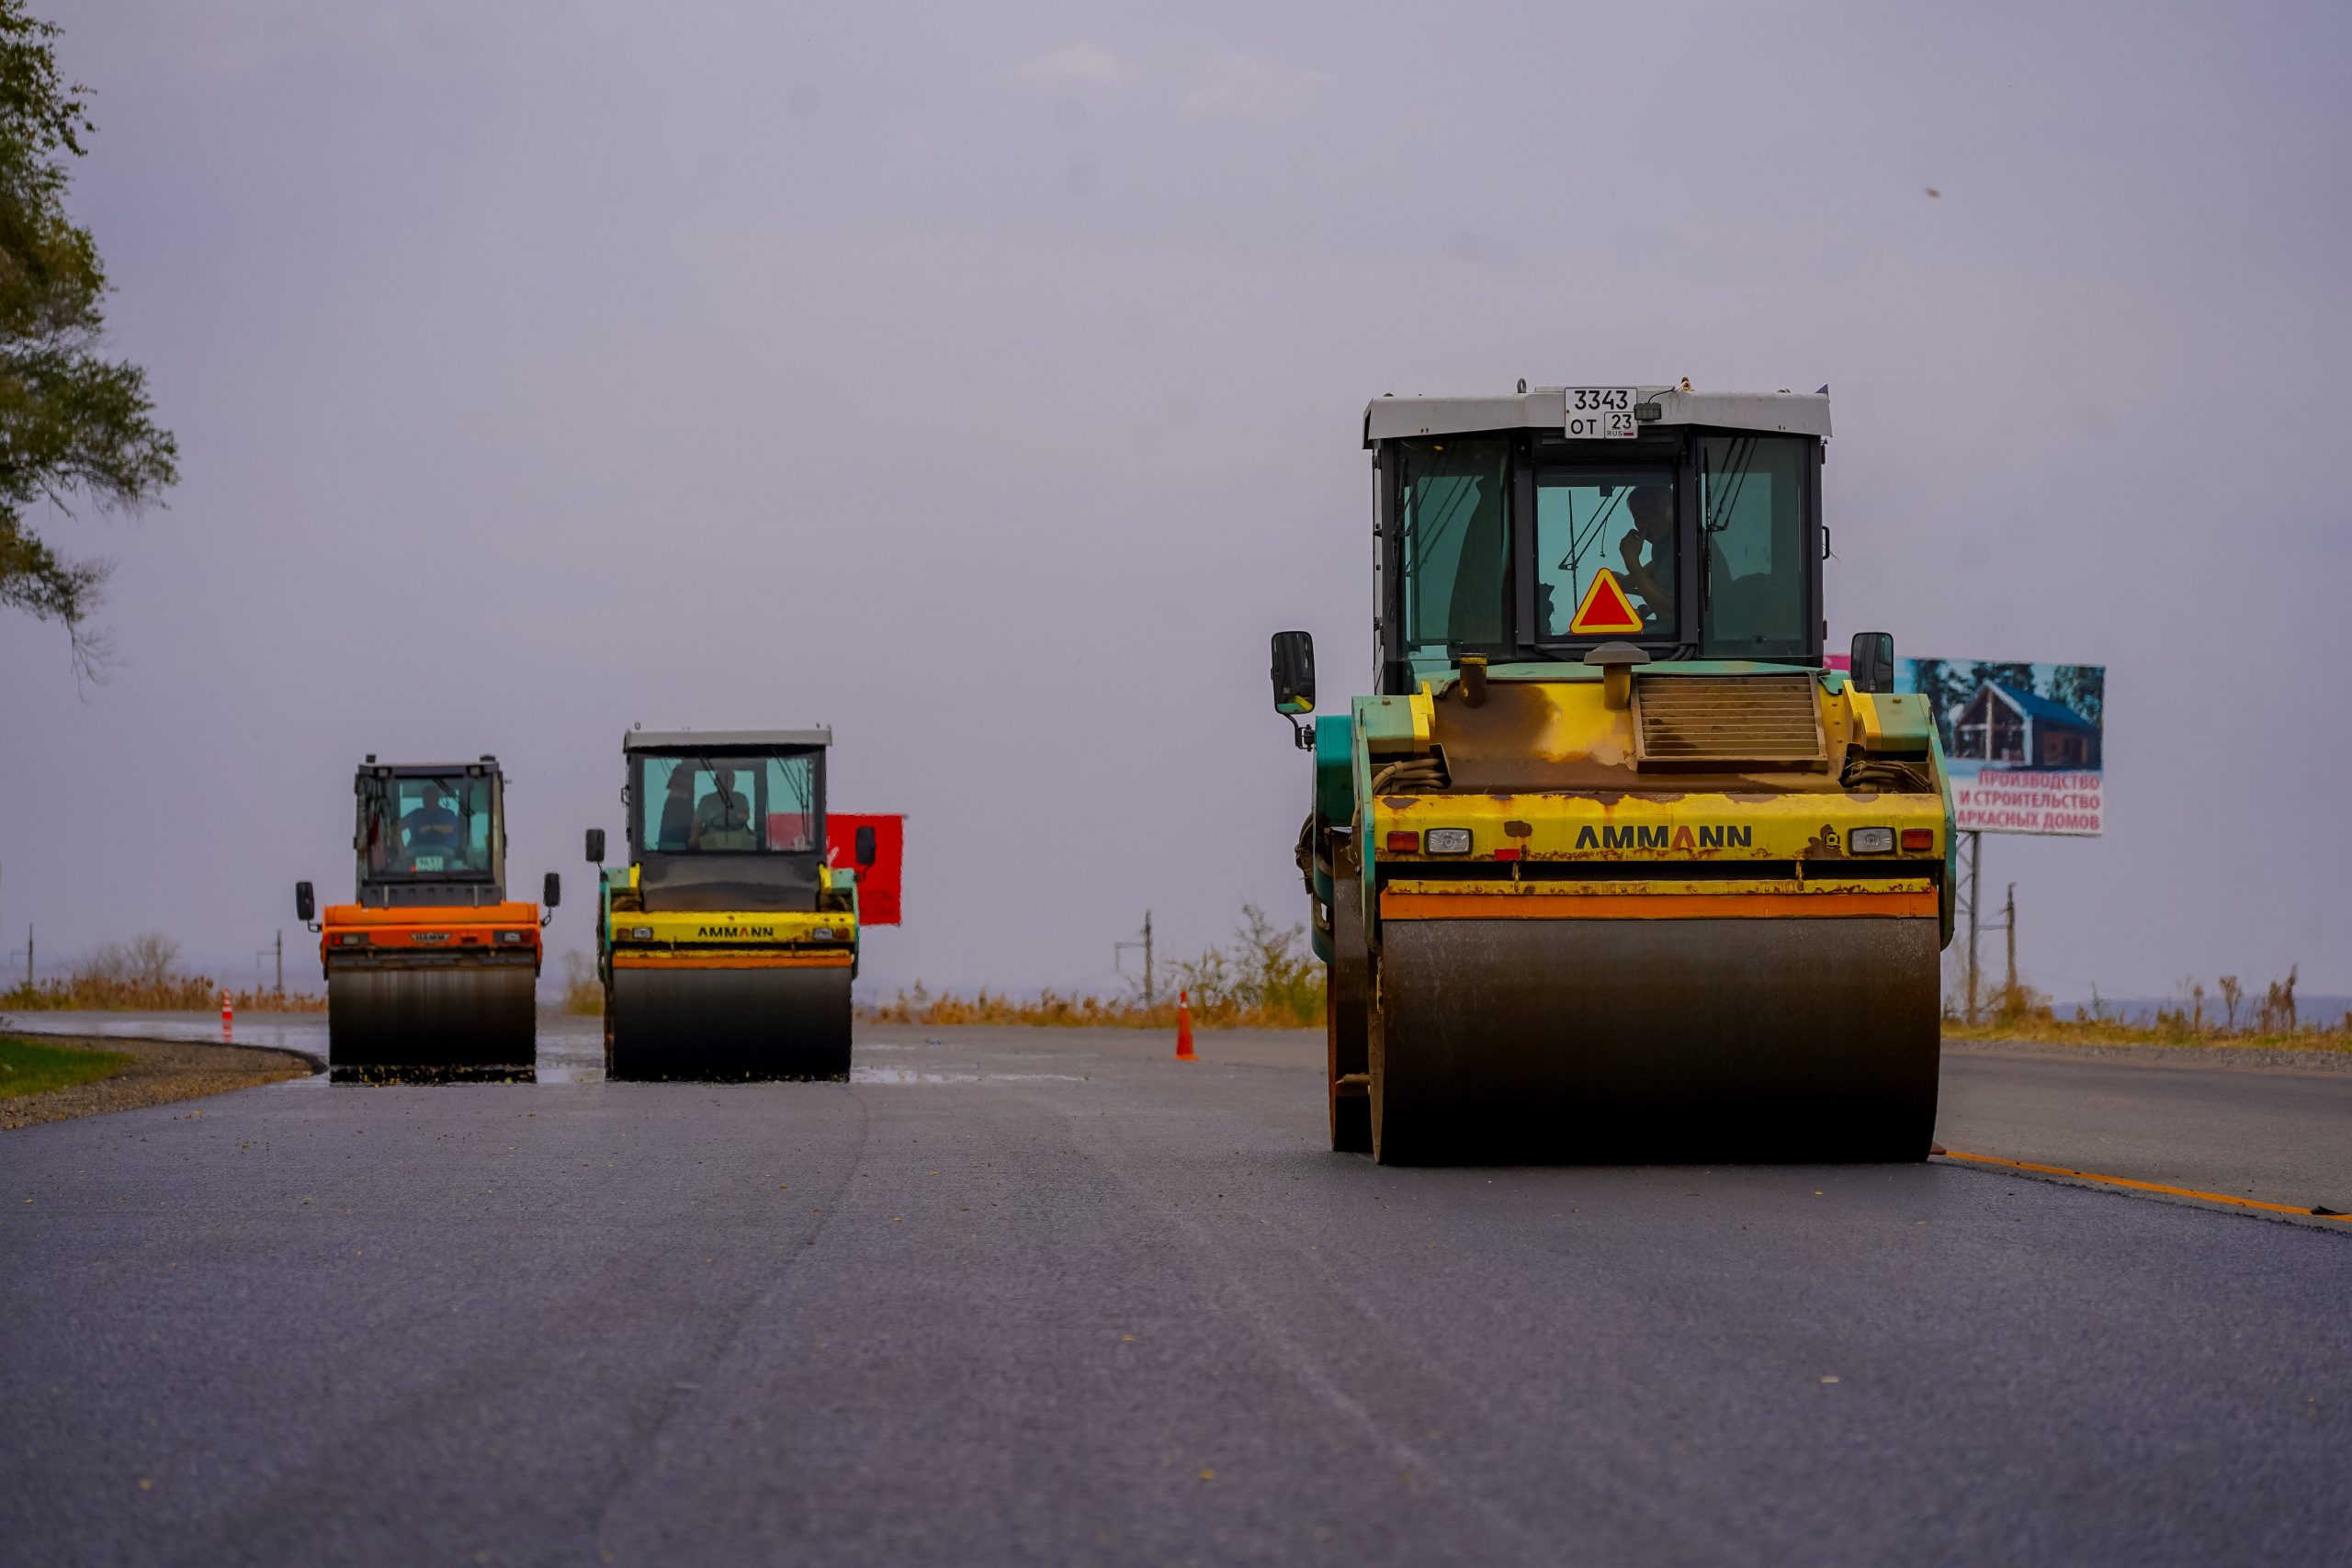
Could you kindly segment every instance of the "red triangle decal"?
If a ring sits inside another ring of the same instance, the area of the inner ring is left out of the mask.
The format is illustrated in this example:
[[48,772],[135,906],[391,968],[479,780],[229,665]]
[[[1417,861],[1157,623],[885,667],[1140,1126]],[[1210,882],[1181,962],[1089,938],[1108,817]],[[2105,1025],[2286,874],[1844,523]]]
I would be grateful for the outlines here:
[[1634,609],[1612,571],[1605,568],[1598,570],[1568,629],[1571,636],[1613,633],[1638,633],[1645,629],[1641,617]]

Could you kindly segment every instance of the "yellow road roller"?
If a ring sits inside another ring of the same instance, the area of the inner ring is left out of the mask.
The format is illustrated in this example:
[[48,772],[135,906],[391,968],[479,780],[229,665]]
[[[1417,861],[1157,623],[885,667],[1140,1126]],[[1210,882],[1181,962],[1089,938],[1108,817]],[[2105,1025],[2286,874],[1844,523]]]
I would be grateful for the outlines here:
[[1488,397],[1381,397],[1363,416],[1377,493],[1374,694],[1317,719],[1313,642],[1301,631],[1273,637],[1273,699],[1314,759],[1313,803],[1297,846],[1327,976],[1330,1145],[1390,1162],[1920,1160],[1928,1152],[1937,1102],[1940,953],[1952,930],[1951,807],[1935,728],[1922,698],[1892,694],[1892,637],[1858,635],[1845,669],[1825,657],[1823,464],[1830,426],[1827,393],[1710,393],[1679,386],[1564,387]]
[[[850,1070],[852,992],[860,941],[854,871],[828,864],[824,781],[830,729],[629,731],[624,738],[629,858],[627,866],[600,869],[599,960],[604,988],[606,1074],[622,1079],[840,1079]],[[603,867],[604,832],[587,833],[587,859]]]

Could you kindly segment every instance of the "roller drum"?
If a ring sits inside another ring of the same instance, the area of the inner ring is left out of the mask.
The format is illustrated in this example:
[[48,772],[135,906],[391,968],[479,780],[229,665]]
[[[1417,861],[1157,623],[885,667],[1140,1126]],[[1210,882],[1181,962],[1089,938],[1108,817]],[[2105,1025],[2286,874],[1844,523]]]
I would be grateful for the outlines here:
[[625,1079],[846,1079],[851,1066],[851,977],[848,966],[833,967],[698,968],[672,971],[640,967],[615,968],[608,1003],[607,1075]]
[[1372,1053],[1374,1145],[1383,1163],[1540,1161],[1915,1161],[1927,1156],[1935,1121],[1939,1043],[1939,931],[1933,919],[1830,919],[1392,920],[1383,930]]
[[528,962],[406,967],[334,966],[328,976],[329,1066],[338,1077],[462,1076],[526,1077],[534,1074],[536,1048],[535,970]]
[[1338,1152],[1372,1153],[1370,1098],[1364,1085],[1341,1080],[1363,1076],[1368,1070],[1370,976],[1362,914],[1362,889],[1351,854],[1344,868],[1335,868],[1330,915],[1332,958],[1327,976],[1327,1068],[1331,1149]]

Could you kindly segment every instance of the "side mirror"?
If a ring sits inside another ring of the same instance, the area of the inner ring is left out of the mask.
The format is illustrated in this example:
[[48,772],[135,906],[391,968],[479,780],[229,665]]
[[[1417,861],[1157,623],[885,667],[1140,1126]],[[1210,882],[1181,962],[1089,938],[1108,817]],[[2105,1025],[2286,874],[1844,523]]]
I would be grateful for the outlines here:
[[1856,633],[1850,644],[1849,676],[1856,689],[1868,694],[1887,694],[1894,690],[1894,654],[1893,634],[1884,632]]
[[307,925],[315,918],[315,901],[312,883],[300,880],[296,886],[296,902],[298,919]]
[[1275,633],[1272,639],[1272,662],[1271,674],[1275,711],[1287,716],[1314,712],[1316,689],[1312,637],[1308,632],[1293,630]]
[[586,860],[591,863],[602,865],[605,855],[605,831],[600,828],[593,828],[586,830],[585,839]]
[[877,852],[876,830],[871,825],[857,827],[854,837],[854,857],[856,865],[862,869],[871,868],[876,863]]
[[560,906],[561,896],[560,874],[550,871],[544,875],[542,905],[549,910]]

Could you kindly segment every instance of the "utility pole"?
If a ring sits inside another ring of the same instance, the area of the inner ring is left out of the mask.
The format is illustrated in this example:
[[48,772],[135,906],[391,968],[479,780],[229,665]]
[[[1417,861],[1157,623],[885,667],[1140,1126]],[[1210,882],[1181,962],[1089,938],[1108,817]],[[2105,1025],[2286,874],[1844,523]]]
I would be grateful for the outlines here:
[[2004,929],[2006,937],[2007,959],[2006,987],[2004,1000],[2005,1007],[2015,1007],[2018,995],[2017,948],[2015,916],[2015,884],[2008,884],[2005,908]]
[[1966,835],[1966,897],[1968,925],[1966,977],[1966,1018],[1971,1026],[1978,1022],[1979,1006],[1978,913],[1981,863],[1981,831],[1971,830]]
[[1117,955],[1127,950],[1139,947],[1144,954],[1143,999],[1148,1008],[1155,1000],[1153,933],[1150,911],[1147,910],[1139,941],[1114,942],[1114,967],[1118,961]]
[[276,960],[276,994],[282,1002],[284,997],[283,963],[283,934],[282,928],[277,931],[275,940]]

